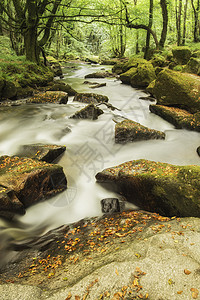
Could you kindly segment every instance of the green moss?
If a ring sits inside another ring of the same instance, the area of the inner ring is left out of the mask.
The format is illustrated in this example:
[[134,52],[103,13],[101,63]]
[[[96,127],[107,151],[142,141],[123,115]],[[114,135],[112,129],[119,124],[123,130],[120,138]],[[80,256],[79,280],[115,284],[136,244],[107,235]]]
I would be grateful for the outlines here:
[[142,64],[139,64],[137,68],[137,73],[133,74],[133,75],[131,78],[131,85],[134,87],[147,87],[156,77],[154,68],[152,64],[150,63],[146,63]]
[[124,83],[126,84],[130,84],[132,76],[136,74],[137,72],[137,68],[135,67],[130,68],[127,72],[126,70],[126,72],[121,74],[120,76],[120,80]]
[[192,53],[191,52],[190,48],[186,46],[177,46],[172,49],[173,56],[175,60],[176,60],[178,64],[184,65],[188,62],[190,58]]

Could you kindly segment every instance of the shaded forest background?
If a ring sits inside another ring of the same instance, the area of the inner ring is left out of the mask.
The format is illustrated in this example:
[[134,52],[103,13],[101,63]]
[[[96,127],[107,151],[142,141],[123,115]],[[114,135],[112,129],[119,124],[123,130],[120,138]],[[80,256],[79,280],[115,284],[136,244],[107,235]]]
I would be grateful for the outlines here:
[[[200,0],[133,0],[129,1],[119,0],[114,1],[102,0],[66,0],[56,0],[52,1],[48,0],[0,0],[0,35],[9,37],[14,51],[17,55],[25,55],[26,59],[39,64],[41,60],[41,56],[45,57],[51,55],[57,58],[66,59],[72,59],[77,58],[84,59],[91,56],[100,56],[104,58],[130,56],[136,54],[148,59],[156,52],[167,49],[176,45],[188,45],[194,48],[199,48],[200,34],[200,22],[199,18],[200,8]],[[2,56],[7,53],[1,53]]]

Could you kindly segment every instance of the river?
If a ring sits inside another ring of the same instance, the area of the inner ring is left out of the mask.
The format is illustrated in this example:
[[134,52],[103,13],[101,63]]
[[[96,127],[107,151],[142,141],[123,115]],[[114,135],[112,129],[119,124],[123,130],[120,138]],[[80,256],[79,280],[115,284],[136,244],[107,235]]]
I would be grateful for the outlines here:
[[[17,216],[11,223],[0,218],[0,232],[1,244],[0,249],[5,247],[6,243],[31,239],[61,225],[75,222],[83,218],[101,215],[100,199],[117,196],[116,193],[105,189],[95,182],[95,174],[105,168],[117,165],[126,161],[140,158],[180,165],[196,164],[200,166],[200,159],[195,150],[200,144],[200,133],[184,130],[176,130],[174,126],[157,116],[149,112],[150,101],[139,99],[147,95],[144,91],[122,84],[120,80],[112,78],[100,79],[88,79],[92,82],[106,83],[106,86],[96,89],[91,89],[89,84],[83,84],[85,75],[103,69],[110,70],[109,66],[91,65],[80,63],[70,63],[63,69],[64,75],[63,81],[69,84],[79,92],[89,92],[101,94],[108,96],[110,103],[119,109],[112,111],[104,105],[99,106],[105,112],[96,121],[69,119],[71,115],[86,105],[73,101],[73,97],[69,97],[68,105],[46,104],[29,104],[8,108],[0,107],[0,155],[15,155],[21,145],[32,143],[44,143],[66,145],[67,150],[58,163],[63,166],[68,182],[68,189],[55,197],[28,208],[24,216]],[[117,121],[122,120],[128,118],[153,129],[164,131],[166,135],[166,140],[153,140],[131,143],[124,145],[118,145],[114,143],[114,131],[115,123],[113,119]],[[129,207],[135,208],[134,204]],[[71,132],[67,133],[69,127]]]

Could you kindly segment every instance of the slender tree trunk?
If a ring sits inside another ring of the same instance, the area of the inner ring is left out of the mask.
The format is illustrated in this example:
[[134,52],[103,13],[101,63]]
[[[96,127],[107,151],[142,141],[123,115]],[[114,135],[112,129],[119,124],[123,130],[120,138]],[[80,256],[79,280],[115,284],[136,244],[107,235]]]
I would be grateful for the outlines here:
[[139,47],[139,33],[137,29],[136,34],[136,54],[138,54],[140,52]]
[[183,27],[183,34],[182,41],[182,45],[185,45],[186,33],[186,27],[187,13],[188,4],[188,0],[186,0],[184,8],[184,12]]
[[[165,42],[167,37],[168,23],[168,12],[166,0],[160,0],[160,4],[162,11],[163,24],[162,28],[161,37],[159,43],[160,48],[164,48]],[[187,1],[189,0],[185,0]]]
[[3,9],[0,5],[0,36],[3,36],[3,32],[2,21]]
[[[146,45],[144,54],[144,58],[147,59],[148,59],[149,49],[150,45],[150,41],[151,35],[149,31],[147,31],[146,40]],[[153,0],[150,0],[149,13],[149,22],[148,26],[151,30],[153,23]]]
[[199,12],[200,5],[200,1],[198,0],[197,4],[197,8],[195,8],[194,1],[195,0],[191,0],[191,2],[194,14],[194,33],[193,31],[194,37],[194,42],[199,42],[198,28],[199,24],[198,16]]
[[[182,0],[179,0],[178,10],[176,14],[177,16],[177,45],[180,46],[181,44],[181,22],[182,6]],[[177,10],[177,7],[176,8]]]

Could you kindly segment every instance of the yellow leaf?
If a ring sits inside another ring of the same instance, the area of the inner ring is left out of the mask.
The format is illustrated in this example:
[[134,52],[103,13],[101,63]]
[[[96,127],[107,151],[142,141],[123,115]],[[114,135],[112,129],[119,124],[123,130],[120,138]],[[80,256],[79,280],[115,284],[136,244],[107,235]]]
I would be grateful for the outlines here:
[[67,298],[64,300],[70,300],[72,296],[71,292],[69,292]]
[[116,268],[115,272],[118,276],[119,275],[118,270]]

